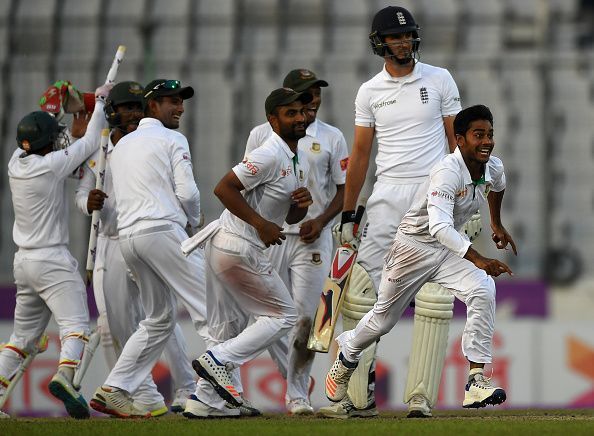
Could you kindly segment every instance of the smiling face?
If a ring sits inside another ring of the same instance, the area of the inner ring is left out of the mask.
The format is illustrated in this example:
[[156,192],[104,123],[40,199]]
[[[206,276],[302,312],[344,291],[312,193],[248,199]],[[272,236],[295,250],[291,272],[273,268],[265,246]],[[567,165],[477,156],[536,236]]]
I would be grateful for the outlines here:
[[184,111],[183,100],[180,95],[173,95],[171,96],[165,96],[149,100],[149,110],[148,115],[161,121],[166,128],[173,129],[179,128],[180,118]]
[[476,120],[470,123],[465,135],[456,134],[456,140],[465,162],[468,164],[474,163],[485,164],[489,159],[495,144],[494,139],[494,131],[491,122],[487,120]]
[[297,141],[305,136],[306,125],[305,124],[305,107],[300,101],[296,101],[285,106],[278,106],[274,112],[268,116],[269,121],[275,132],[290,145],[297,142]]

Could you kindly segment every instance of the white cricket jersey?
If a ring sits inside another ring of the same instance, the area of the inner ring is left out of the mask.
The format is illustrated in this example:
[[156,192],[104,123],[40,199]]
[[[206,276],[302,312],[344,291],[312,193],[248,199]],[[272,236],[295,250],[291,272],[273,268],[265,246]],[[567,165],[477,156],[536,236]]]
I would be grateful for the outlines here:
[[[232,169],[245,188],[243,195],[249,205],[260,215],[267,220],[282,226],[292,203],[291,193],[300,187],[308,186],[308,162],[299,148],[296,155],[292,152],[287,144],[276,133],[272,132],[268,140]],[[222,214],[220,220],[221,227],[227,231],[245,239],[260,247],[265,248],[255,228],[225,209]]]
[[451,74],[445,69],[417,62],[412,72],[404,77],[392,77],[385,68],[370,80],[360,86],[355,102],[355,126],[374,127],[378,145],[376,161],[377,168],[376,175],[379,181],[390,183],[405,183],[411,179],[428,176],[430,170],[449,150],[448,143],[443,124],[443,117],[457,114],[461,109],[459,93]]
[[98,101],[84,136],[74,142],[67,148],[49,153],[44,156],[34,154],[28,155],[21,149],[15,150],[8,164],[8,173],[15,218],[13,233],[14,242],[20,248],[33,249],[64,245],[69,243],[68,212],[68,202],[65,190],[65,180],[99,147],[101,130],[104,126],[103,103]]
[[[108,237],[118,237],[115,194],[113,190],[113,184],[110,167],[109,163],[114,146],[110,137],[108,142],[107,159],[104,177],[104,181],[103,192],[108,195],[100,212],[99,234]],[[98,175],[99,154],[103,152],[99,148],[82,166],[82,175],[75,193],[75,201],[79,210],[85,214],[90,216],[87,207],[87,203],[89,192],[95,188]]]
[[405,215],[397,231],[409,235],[423,242],[433,242],[437,241],[461,257],[465,255],[471,242],[458,231],[485,202],[490,191],[499,192],[505,190],[506,184],[503,164],[499,158],[491,156],[485,167],[484,179],[476,183],[472,181],[469,171],[458,148],[453,153],[448,155],[431,169],[430,177],[425,186],[421,188],[411,207]]
[[[308,189],[312,195],[313,203],[309,208],[306,216],[303,221],[320,216],[329,206],[336,192],[336,185],[341,185],[345,183],[348,160],[348,151],[346,141],[340,130],[317,119],[306,128],[306,136],[300,139],[298,143],[298,148],[308,161],[309,166]],[[249,155],[252,151],[264,143],[270,136],[273,131],[271,124],[267,122],[253,128],[250,134],[246,146],[245,156]],[[299,234],[299,223],[291,225],[284,223],[285,234]],[[325,227],[330,227],[330,223]]]
[[188,221],[194,228],[199,224],[200,204],[200,195],[193,176],[190,150],[187,140],[183,134],[167,128],[158,120],[153,118],[145,118],[140,121],[138,128],[121,139],[111,154],[110,165],[116,202],[118,228],[120,232],[141,221],[150,226],[152,222],[166,221],[175,222],[185,228]]

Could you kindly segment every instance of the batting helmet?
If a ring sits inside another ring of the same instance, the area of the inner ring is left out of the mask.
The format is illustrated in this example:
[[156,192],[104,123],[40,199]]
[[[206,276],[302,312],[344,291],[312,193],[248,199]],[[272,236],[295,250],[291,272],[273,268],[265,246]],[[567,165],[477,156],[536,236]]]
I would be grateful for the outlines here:
[[371,30],[369,37],[373,53],[383,57],[390,54],[383,39],[385,36],[411,32],[413,36],[413,53],[418,51],[421,40],[419,36],[420,27],[416,23],[413,16],[407,9],[397,6],[389,6],[376,13],[373,20]]
[[129,103],[139,103],[142,107],[143,101],[143,92],[144,88],[138,82],[130,81],[125,81],[117,84],[112,88],[107,98],[104,108],[105,115],[109,125],[112,129],[121,125],[121,115],[116,112],[116,107],[119,105]]
[[40,111],[34,111],[22,118],[17,127],[17,134],[16,138],[19,147],[28,153],[32,153],[54,144],[59,134],[64,129],[59,124],[55,117],[46,112]]

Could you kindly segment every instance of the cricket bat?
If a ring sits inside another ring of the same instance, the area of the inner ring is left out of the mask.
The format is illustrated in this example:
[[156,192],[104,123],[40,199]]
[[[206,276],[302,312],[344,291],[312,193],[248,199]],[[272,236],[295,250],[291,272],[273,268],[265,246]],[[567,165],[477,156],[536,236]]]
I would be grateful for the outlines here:
[[[347,244],[345,244],[337,248],[331,264],[331,268],[328,276],[325,281],[320,300],[312,325],[308,341],[307,348],[313,351],[327,353],[333,340],[335,327],[345,293],[349,285],[351,272],[356,260],[357,252]],[[355,218],[354,233],[356,233],[366,207],[360,205],[357,210]]]

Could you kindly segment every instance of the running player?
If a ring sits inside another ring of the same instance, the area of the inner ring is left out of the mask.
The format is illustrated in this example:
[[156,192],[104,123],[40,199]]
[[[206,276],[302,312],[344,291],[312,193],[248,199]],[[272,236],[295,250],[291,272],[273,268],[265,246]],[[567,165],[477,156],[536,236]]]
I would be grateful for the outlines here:
[[[95,265],[93,275],[93,288],[99,315],[97,322],[100,329],[102,343],[109,369],[113,368],[126,342],[138,327],[138,323],[144,318],[138,288],[131,278],[120,250],[118,237],[115,198],[109,162],[115,145],[127,134],[135,131],[142,116],[143,88],[139,83],[127,81],[116,84],[108,96],[105,108],[105,113],[111,132],[108,144],[103,191],[95,189],[100,149],[83,164],[83,174],[76,192],[76,203],[80,211],[89,215],[95,210],[101,210]],[[176,325],[174,332],[167,342],[164,353],[172,373],[172,378],[177,391],[171,407],[173,412],[182,412],[185,407],[185,401],[195,389],[194,373],[186,356],[186,345],[180,325]],[[133,396],[136,408],[149,410],[152,416],[158,416],[167,412],[163,396],[158,392],[150,374],[146,382],[142,384]],[[205,289],[201,287],[202,297],[205,301]]]
[[[271,245],[281,244],[286,238],[281,227],[282,223],[295,224],[305,217],[312,202],[307,186],[308,168],[307,160],[298,148],[298,141],[305,136],[305,106],[313,100],[310,94],[297,92],[289,88],[278,88],[266,98],[265,107],[267,118],[274,131],[266,142],[225,175],[215,188],[215,194],[226,207],[217,223],[209,225],[203,230],[206,244],[209,325],[213,338],[219,342],[192,363],[201,378],[195,396],[188,401],[184,415],[190,418],[205,417],[238,416],[239,410],[225,407],[226,402],[239,406],[242,401],[232,380],[232,372],[243,364],[250,361],[291,330],[297,322],[297,314],[289,291],[265,254],[265,249]],[[248,327],[249,317],[255,317],[255,322]]]
[[103,105],[112,85],[98,87],[95,93],[97,101],[86,134],[67,148],[55,149],[62,141],[63,129],[52,115],[41,111],[33,112],[25,116],[17,126],[17,148],[9,161],[8,174],[15,216],[13,239],[18,248],[14,261],[14,273],[17,290],[13,332],[9,341],[0,352],[0,396],[4,393],[12,378],[27,355],[34,350],[53,313],[59,328],[61,348],[58,370],[48,385],[51,394],[63,402],[69,415],[75,418],[89,418],[89,411],[86,401],[72,385],[75,369],[82,355],[89,333],[89,319],[86,290],[82,279],[77,269],[77,263],[68,250],[69,235],[68,228],[68,204],[65,191],[65,182],[69,175],[98,148],[100,141],[100,132],[104,124]]
[[[332,257],[332,246],[331,223],[336,215],[341,211],[348,156],[346,141],[342,133],[336,128],[316,118],[321,104],[321,88],[329,85],[308,69],[294,69],[286,75],[282,85],[296,91],[310,93],[314,99],[306,107],[306,136],[298,141],[299,150],[308,160],[310,169],[308,186],[314,202],[303,221],[294,225],[283,224],[286,241],[279,245],[272,245],[267,253],[270,260],[290,292],[298,313],[297,325],[290,334],[268,349],[287,381],[286,403],[288,412],[295,415],[313,414],[309,399],[311,385],[310,374],[315,353],[307,349],[307,340],[319,298],[319,294],[329,270]],[[267,122],[252,129],[246,145],[246,157],[272,134],[272,126]]]
[[344,332],[336,338],[341,351],[326,378],[326,395],[333,401],[339,401],[346,395],[348,382],[364,349],[392,329],[423,284],[430,281],[440,284],[467,305],[467,320],[462,339],[462,350],[469,362],[470,369],[463,404],[464,408],[476,408],[500,404],[506,400],[505,390],[494,385],[483,373],[484,365],[492,362],[492,344],[495,316],[495,284],[492,278],[504,273],[513,274],[505,263],[482,256],[472,246],[471,242],[459,232],[464,224],[487,200],[490,208],[492,238],[498,249],[506,249],[509,244],[516,255],[515,243],[501,222],[501,206],[506,183],[502,161],[491,154],[494,147],[492,114],[486,106],[478,105],[463,110],[455,117],[454,128],[458,145],[454,153],[447,155],[431,169],[430,178],[419,191],[399,227],[393,244],[386,257],[376,304],[373,309],[362,318],[355,329]]

